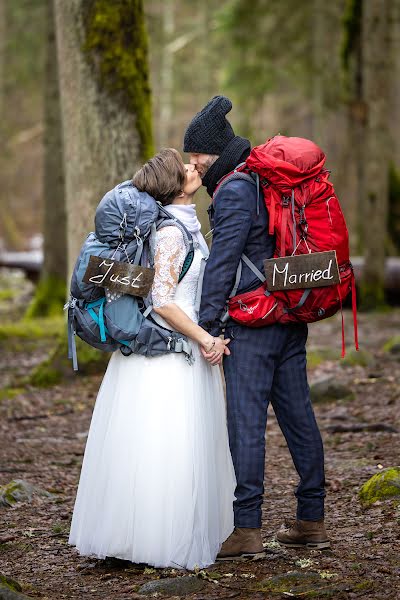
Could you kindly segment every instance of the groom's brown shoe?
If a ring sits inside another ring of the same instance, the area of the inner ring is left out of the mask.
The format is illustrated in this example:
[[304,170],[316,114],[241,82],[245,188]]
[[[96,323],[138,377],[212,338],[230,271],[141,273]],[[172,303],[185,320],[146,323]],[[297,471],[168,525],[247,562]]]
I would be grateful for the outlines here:
[[242,528],[236,527],[233,532],[222,545],[221,549],[217,557],[217,561],[252,558],[266,554],[262,542],[260,528]]
[[294,524],[287,528],[278,532],[276,536],[277,539],[280,544],[286,547],[304,547],[312,549],[322,549],[329,548],[330,544],[324,524],[324,520],[322,519],[318,521],[309,521],[297,520]]

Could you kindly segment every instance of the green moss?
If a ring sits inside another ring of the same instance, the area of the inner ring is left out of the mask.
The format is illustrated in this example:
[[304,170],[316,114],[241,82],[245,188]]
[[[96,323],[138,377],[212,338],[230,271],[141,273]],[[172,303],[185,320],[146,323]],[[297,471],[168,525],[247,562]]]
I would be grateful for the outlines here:
[[360,500],[365,506],[369,506],[380,500],[393,499],[400,499],[400,467],[391,467],[393,468],[388,468],[372,476],[368,481],[364,483],[360,490],[359,495]]
[[66,285],[64,280],[54,276],[49,276],[42,279],[38,284],[33,298],[25,314],[25,319],[30,319],[40,317],[55,317],[61,315],[66,296]]
[[389,169],[389,204],[388,219],[387,223],[392,249],[395,252],[400,253],[400,170],[396,168],[392,162]]
[[86,11],[84,21],[86,37],[83,50],[87,53],[88,59],[101,85],[111,93],[120,95],[128,111],[136,116],[136,125],[139,135],[141,147],[141,158],[146,161],[153,153],[151,105],[151,95],[149,79],[148,54],[148,41],[142,0],[115,0],[111,2],[107,0],[88,0],[85,4]]
[[0,301],[2,301],[13,300],[18,294],[17,290],[13,289],[7,289],[3,290],[0,290]]
[[3,400],[8,399],[12,399],[17,396],[24,392],[24,389],[22,388],[7,387],[0,390],[0,404]]
[[372,363],[373,359],[372,354],[365,350],[361,349],[358,351],[354,349],[346,352],[345,357],[341,360],[340,364],[343,366],[357,366],[357,365],[361,366],[366,367]]
[[358,583],[354,585],[354,590],[359,591],[364,591],[373,589],[375,586],[375,582],[371,580],[365,580],[363,581]]
[[42,319],[28,320],[23,320],[12,323],[13,322],[5,323],[0,325],[0,341],[6,341],[14,338],[23,339],[31,339],[50,338],[60,333],[60,332],[64,326],[64,319],[62,315],[56,318],[55,317]]
[[363,0],[346,0],[346,4],[343,19],[343,34],[341,50],[341,57],[343,68],[347,71],[349,67],[350,55],[351,57],[361,33],[362,8]]
[[[70,378],[77,374],[73,370],[72,363],[68,356],[68,345],[66,333],[59,336],[58,342],[55,348],[48,358],[36,367],[28,379],[28,383],[36,387],[49,387],[58,383],[65,378]],[[79,368],[78,375],[89,375],[104,372],[110,354],[103,352],[92,347],[76,337],[76,342],[78,362]]]
[[338,350],[334,350],[330,348],[319,348],[307,351],[307,366],[310,368],[314,368],[320,365],[322,362],[330,360],[338,360],[340,357],[340,353]]
[[19,592],[23,591],[21,586],[18,582],[11,578],[3,575],[0,572],[0,585],[5,587],[15,592]]
[[293,596],[303,596],[308,598],[333,597],[340,591],[340,587],[330,581],[329,578],[323,577],[317,572],[307,571],[309,572],[298,572],[294,571],[279,575],[263,581],[256,585],[256,589],[265,593],[283,594]]
[[365,281],[361,281],[359,293],[360,301],[359,307],[360,311],[373,311],[377,310],[380,311],[388,309],[385,300],[384,286],[383,281],[381,283],[377,282],[371,283]]
[[389,353],[395,354],[399,354],[400,352],[400,335],[396,335],[388,340],[384,345],[383,347],[383,351]]

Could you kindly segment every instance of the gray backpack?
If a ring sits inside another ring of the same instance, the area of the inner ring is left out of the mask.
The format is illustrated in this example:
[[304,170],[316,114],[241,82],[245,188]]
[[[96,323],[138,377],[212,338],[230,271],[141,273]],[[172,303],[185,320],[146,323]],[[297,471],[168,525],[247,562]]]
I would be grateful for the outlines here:
[[158,228],[173,225],[181,229],[186,247],[187,253],[179,279],[180,282],[193,262],[194,250],[192,236],[185,226],[145,192],[139,192],[130,181],[125,181],[106,193],[97,208],[95,218],[95,231],[89,234],[81,249],[72,274],[70,291],[71,297],[64,309],[68,309],[68,356],[73,362],[73,370],[78,370],[75,335],[94,347],[107,352],[119,349],[125,356],[134,353],[149,356],[155,356],[171,352],[182,352],[190,365],[193,359],[191,350],[187,340],[182,334],[163,328],[154,321],[151,315],[152,309],[150,298],[142,298],[126,294],[114,294],[107,300],[105,288],[82,281],[91,255],[150,267],[154,267],[155,234]]

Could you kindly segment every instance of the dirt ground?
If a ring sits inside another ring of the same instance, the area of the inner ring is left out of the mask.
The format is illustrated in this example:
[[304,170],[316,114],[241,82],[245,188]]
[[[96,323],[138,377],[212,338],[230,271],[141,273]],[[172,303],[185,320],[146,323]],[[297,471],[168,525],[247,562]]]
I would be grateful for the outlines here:
[[[383,344],[400,329],[400,309],[385,313],[360,315],[360,345],[367,354],[361,364],[344,364],[338,359],[318,361],[317,351],[326,357],[340,347],[340,316],[311,326],[308,346],[310,353],[309,382],[331,375],[354,392],[353,399],[316,403],[315,409],[325,443],[327,485],[326,522],[332,541],[332,549],[328,551],[282,550],[274,540],[275,533],[285,520],[294,518],[295,502],[293,491],[297,478],[287,448],[272,412],[268,418],[263,535],[267,550],[266,558],[260,561],[220,563],[194,575],[203,582],[203,589],[187,596],[198,600],[212,598],[263,598],[291,597],[396,599],[400,597],[400,509],[392,502],[378,503],[366,510],[358,501],[358,492],[363,482],[383,468],[399,465],[400,434],[389,431],[334,432],[331,428],[350,427],[360,424],[385,424],[400,430],[400,356],[382,352]],[[0,507],[0,572],[17,580],[28,597],[55,600],[67,598],[73,600],[82,598],[119,600],[145,597],[136,593],[142,584],[160,578],[178,578],[190,574],[177,570],[156,570],[126,562],[108,559],[103,561],[81,557],[66,543],[88,428],[101,376],[74,377],[63,384],[44,389],[18,383],[44,356],[51,346],[51,340],[44,338],[33,343],[0,339],[0,369],[3,391],[0,399],[0,486],[14,479],[23,479],[51,493],[51,497],[35,495],[31,502],[20,502],[11,507]],[[351,314],[346,314],[348,343],[351,347]]]

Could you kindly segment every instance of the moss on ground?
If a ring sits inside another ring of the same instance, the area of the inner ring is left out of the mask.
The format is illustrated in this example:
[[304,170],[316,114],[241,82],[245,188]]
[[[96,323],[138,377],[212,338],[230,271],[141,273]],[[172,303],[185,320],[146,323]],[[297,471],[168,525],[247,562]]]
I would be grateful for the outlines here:
[[40,281],[36,288],[34,297],[28,307],[25,315],[25,319],[30,319],[48,317],[56,317],[62,315],[62,311],[66,296],[66,285],[64,280],[54,276],[48,276]]
[[329,348],[318,348],[311,350],[307,351],[307,366],[310,368],[314,368],[318,366],[322,363],[329,360],[336,360],[340,359],[340,351]]
[[55,336],[59,335],[65,325],[63,316],[62,316],[48,318],[23,320],[12,322],[7,322],[0,325],[0,341],[7,341],[11,339],[33,339],[52,338]]
[[383,351],[388,353],[395,354],[400,354],[400,335],[396,335],[388,340],[384,345],[383,347]]
[[10,399],[11,399],[18,396],[19,395],[24,392],[24,388],[14,387],[5,387],[7,388],[0,389],[0,404],[3,400]]
[[[75,373],[73,370],[72,363],[68,356],[68,349],[67,334],[61,335],[55,348],[48,358],[36,367],[28,379],[28,383],[36,387],[49,387],[58,383],[67,378],[71,378]],[[110,353],[105,353],[90,346],[76,337],[76,344],[79,370],[78,375],[89,375],[104,372]]]
[[368,481],[364,483],[360,490],[359,495],[360,500],[365,506],[369,506],[380,500],[393,499],[400,499],[400,467],[391,467],[380,472],[371,477]]
[[127,110],[136,117],[136,126],[139,134],[142,160],[146,160],[154,153],[152,130],[151,99],[150,82],[148,60],[148,39],[142,0],[115,0],[111,2],[107,0],[87,0],[84,23],[85,29],[85,37],[84,49],[98,79],[103,87],[110,93],[120,95]]
[[373,357],[371,353],[365,350],[361,349],[358,351],[353,349],[347,352],[346,351],[346,356],[341,360],[340,364],[344,366],[361,366],[366,367],[370,365],[373,361]]

